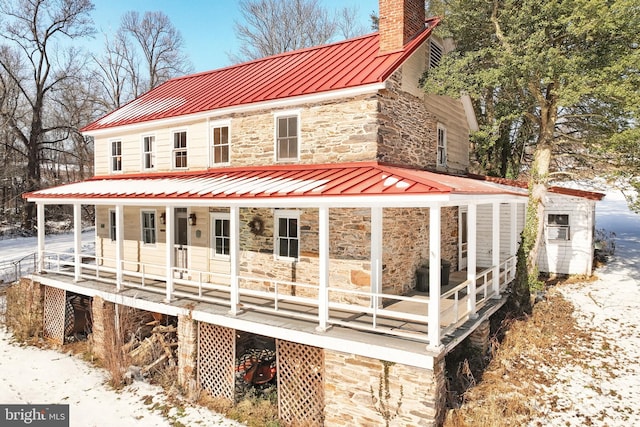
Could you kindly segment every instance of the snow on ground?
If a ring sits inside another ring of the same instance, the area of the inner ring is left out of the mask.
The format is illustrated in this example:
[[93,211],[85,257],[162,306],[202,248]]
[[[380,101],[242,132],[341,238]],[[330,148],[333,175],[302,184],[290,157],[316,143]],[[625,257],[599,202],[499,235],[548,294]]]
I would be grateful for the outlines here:
[[616,252],[606,265],[595,272],[598,280],[592,282],[567,285],[560,288],[563,296],[575,306],[574,315],[580,328],[590,333],[592,339],[589,347],[576,343],[574,362],[563,366],[546,366],[541,368],[553,373],[556,380],[553,386],[544,390],[544,395],[539,397],[544,415],[533,422],[531,426],[640,426],[640,330],[640,216],[629,211],[623,196],[619,191],[608,191],[605,199],[598,204],[596,226],[614,232],[616,236]]
[[[617,191],[608,191],[607,196],[597,207],[596,228],[616,233],[616,253],[607,265],[595,272],[599,280],[588,283],[568,285],[562,288],[563,295],[574,304],[577,323],[592,334],[594,344],[589,348],[576,348],[576,353],[587,354],[587,359],[576,359],[574,364],[540,367],[555,374],[557,380],[540,399],[543,415],[531,426],[640,426],[640,267],[640,216],[630,212],[621,193]],[[189,406],[180,414],[175,408],[166,419],[152,406],[162,406],[167,400],[161,389],[142,382],[135,382],[121,391],[115,391],[106,385],[106,373],[75,357],[55,351],[13,345],[7,332],[0,332],[0,403],[69,403],[71,426],[169,426],[176,420],[187,426],[240,426],[203,408]],[[0,261],[16,258],[35,251],[36,239],[9,239],[0,241]],[[47,249],[66,251],[64,236],[51,236],[47,242]],[[72,240],[67,236],[67,244]]]

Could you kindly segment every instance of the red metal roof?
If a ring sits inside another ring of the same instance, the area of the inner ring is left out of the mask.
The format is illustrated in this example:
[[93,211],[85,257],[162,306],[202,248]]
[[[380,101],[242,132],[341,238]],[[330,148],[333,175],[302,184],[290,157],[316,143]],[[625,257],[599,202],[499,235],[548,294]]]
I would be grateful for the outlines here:
[[[605,196],[605,194],[597,192],[583,190],[557,186],[550,186],[548,189],[549,192],[559,194],[584,198],[597,201],[602,200]],[[470,178],[483,181],[492,182],[513,187],[528,189],[528,182],[504,178],[472,174],[466,175]]]
[[311,165],[292,165],[211,169],[207,171],[97,176],[85,181],[27,193],[22,196],[33,201],[40,199],[173,199],[253,199],[264,198],[352,196],[474,194],[513,194],[521,196],[527,192],[511,191],[499,185],[467,178],[381,164],[377,162],[358,162],[343,164]]
[[425,29],[400,50],[380,53],[378,32],[368,35],[332,44],[289,52],[220,69],[172,79],[82,129],[84,132],[209,111],[222,108],[356,87],[384,81],[425,41],[439,22],[438,18],[427,19]]

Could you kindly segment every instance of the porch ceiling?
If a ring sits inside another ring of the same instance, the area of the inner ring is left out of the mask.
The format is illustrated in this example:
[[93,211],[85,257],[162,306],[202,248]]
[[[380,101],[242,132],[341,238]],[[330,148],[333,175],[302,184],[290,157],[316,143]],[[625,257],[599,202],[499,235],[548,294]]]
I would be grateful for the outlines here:
[[283,165],[256,167],[224,168],[193,172],[160,172],[144,174],[124,174],[94,177],[88,180],[23,194],[28,201],[56,203],[75,201],[86,203],[99,203],[131,200],[142,201],[152,204],[159,202],[182,202],[212,201],[227,202],[275,201],[279,204],[287,199],[302,199],[311,197],[346,201],[346,198],[378,197],[383,196],[391,201],[408,195],[413,200],[426,198],[450,201],[452,196],[527,196],[519,189],[462,177],[387,165],[376,162],[357,162],[355,163],[319,165]]

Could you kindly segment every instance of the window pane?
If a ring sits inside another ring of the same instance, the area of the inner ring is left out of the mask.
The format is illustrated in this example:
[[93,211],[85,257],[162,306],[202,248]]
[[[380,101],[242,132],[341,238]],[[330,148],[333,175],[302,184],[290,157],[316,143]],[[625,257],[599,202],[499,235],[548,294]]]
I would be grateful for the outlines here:
[[287,128],[287,119],[285,118],[279,118],[278,121],[278,136],[279,138],[283,138],[287,136],[288,135]]
[[297,239],[293,239],[291,240],[290,241],[290,248],[289,257],[296,258],[297,258],[298,254],[298,241]]
[[288,246],[288,241],[286,238],[283,238],[279,239],[279,256],[285,257],[289,257]]
[[297,117],[292,117],[288,118],[288,129],[287,136],[288,136],[292,137],[297,136]]
[[297,238],[297,220],[292,218],[293,219],[289,219],[289,229],[288,236],[292,238]]
[[279,218],[278,229],[278,235],[282,237],[287,237],[287,218]]

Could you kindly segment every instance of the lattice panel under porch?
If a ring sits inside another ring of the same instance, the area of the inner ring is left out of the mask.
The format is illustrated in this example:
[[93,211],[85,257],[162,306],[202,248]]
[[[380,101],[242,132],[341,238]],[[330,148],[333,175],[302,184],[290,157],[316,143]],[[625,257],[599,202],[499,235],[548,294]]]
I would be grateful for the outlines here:
[[202,322],[199,322],[198,331],[198,354],[197,367],[198,381],[201,387],[207,391],[214,397],[221,397],[233,401],[234,397],[234,384],[235,378],[234,374],[235,364],[235,330]]
[[66,292],[65,290],[48,286],[45,285],[44,300],[43,333],[44,337],[52,340],[59,344],[63,344],[65,335],[66,303]]
[[277,339],[278,383],[279,417],[287,425],[323,426],[324,417],[324,351],[320,348],[303,345]]

